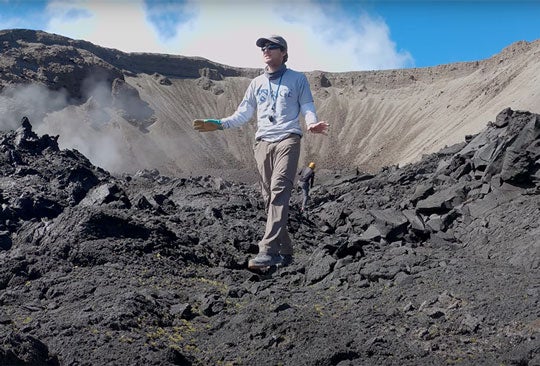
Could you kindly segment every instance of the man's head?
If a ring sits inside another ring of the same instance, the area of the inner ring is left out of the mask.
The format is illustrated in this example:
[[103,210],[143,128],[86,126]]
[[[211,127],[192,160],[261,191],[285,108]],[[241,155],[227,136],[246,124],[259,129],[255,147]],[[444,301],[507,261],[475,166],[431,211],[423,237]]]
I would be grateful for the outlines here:
[[263,52],[266,62],[269,58],[265,53],[271,53],[272,58],[274,57],[278,58],[282,57],[281,64],[287,63],[288,57],[288,48],[286,40],[282,37],[278,35],[272,35],[268,37],[259,38],[256,42],[257,47],[260,47]]
[[314,169],[316,165],[314,162],[310,162],[308,166],[310,167],[308,168]]

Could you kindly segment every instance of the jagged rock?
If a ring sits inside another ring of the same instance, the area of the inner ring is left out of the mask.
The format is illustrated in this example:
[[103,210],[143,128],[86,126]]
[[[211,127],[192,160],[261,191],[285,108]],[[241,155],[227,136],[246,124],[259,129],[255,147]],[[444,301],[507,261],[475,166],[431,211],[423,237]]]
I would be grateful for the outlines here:
[[414,230],[422,232],[425,230],[425,226],[424,221],[421,216],[417,215],[415,211],[413,210],[403,210],[402,212],[405,217],[410,224],[410,227]]
[[492,160],[497,150],[498,145],[496,141],[486,142],[484,146],[477,150],[472,159],[473,166],[475,170],[485,171],[486,168]]
[[344,225],[346,217],[348,216],[345,209],[335,202],[329,202],[324,205],[325,209],[326,210],[319,215],[320,220],[324,222],[332,231],[336,231],[337,227]]
[[486,214],[491,211],[507,202],[509,202],[522,195],[522,190],[519,188],[506,183],[499,187],[493,187],[493,191],[484,196],[484,199],[475,201],[468,205],[468,210],[471,216],[475,218],[480,218],[485,217]]
[[219,314],[225,307],[225,305],[220,297],[216,295],[212,295],[210,296],[205,298],[202,303],[201,307],[201,311],[203,315],[209,316],[213,316]]
[[143,195],[139,195],[135,200],[135,206],[140,209],[150,209],[154,207],[154,205],[150,203],[150,201]]
[[469,314],[465,314],[461,322],[460,332],[464,334],[471,333],[475,333],[478,329],[481,324],[482,323],[480,319]]
[[193,317],[192,308],[190,304],[174,304],[176,305],[172,305],[170,309],[170,313],[175,316],[177,315],[181,317],[183,319],[190,319]]
[[506,127],[508,124],[514,112],[511,108],[506,108],[497,115],[494,123],[493,123],[495,127],[501,128]]
[[12,245],[12,241],[8,231],[1,231],[0,234],[0,250],[7,250],[11,249]]
[[199,70],[199,74],[202,78],[206,78],[210,80],[217,80],[215,81],[223,80],[223,75],[221,75],[217,69],[210,68],[206,67]]
[[384,236],[381,232],[376,225],[371,225],[362,233],[361,238],[364,240],[372,241],[376,241],[383,237]]
[[373,216],[369,214],[366,210],[362,209],[357,209],[353,211],[352,212],[347,218],[352,225],[361,229],[363,228],[367,228],[374,220]]
[[405,233],[408,222],[407,218],[400,211],[391,209],[387,209],[385,210],[369,210],[369,212],[375,219],[375,226],[381,234],[381,236],[385,238],[390,241],[394,241]]
[[172,85],[172,81],[168,78],[164,76],[157,73],[154,73],[153,76],[158,82],[160,85],[164,85],[167,86]]
[[336,260],[331,256],[324,250],[316,250],[312,255],[310,260],[311,264],[307,270],[306,275],[306,284],[311,285],[321,280],[325,277],[332,271],[335,264],[336,264]]
[[455,170],[451,173],[451,177],[457,180],[462,177],[468,174],[472,171],[473,167],[472,162],[468,159],[466,159],[460,167]]
[[456,187],[450,187],[437,192],[418,202],[416,206],[416,211],[423,214],[440,213],[445,213],[462,203],[465,198],[465,194],[463,185],[459,185]]
[[200,77],[202,78],[198,79],[197,84],[198,85],[203,89],[206,90],[210,90],[214,85],[214,84],[211,79],[210,79],[207,77]]
[[129,208],[131,204],[126,194],[115,184],[103,184],[92,189],[86,196],[78,205],[85,206],[96,206],[113,203],[120,208]]
[[56,366],[60,365],[58,357],[50,354],[47,345],[46,345],[34,337],[17,332],[13,332],[4,338],[2,344],[0,344],[0,359],[4,365],[17,365],[21,364],[28,365],[33,365]]
[[540,145],[537,140],[540,136],[540,116],[528,113],[529,121],[523,128],[507,149],[502,162],[501,177],[504,181],[517,182],[517,183],[530,182],[531,175],[535,174],[538,169],[536,162],[540,156]]
[[540,133],[540,123],[537,115],[528,112],[514,111],[508,108],[498,114],[495,124],[476,136],[459,154],[461,156],[473,154],[472,163],[475,170],[475,177],[481,177],[485,182],[498,174],[505,181],[519,183],[531,183],[538,169],[536,162],[540,153],[537,140]]
[[370,244],[369,240],[364,240],[361,236],[354,235],[350,237],[349,236],[348,240],[342,243],[338,246],[333,254],[338,258],[344,258],[348,256],[355,258],[359,258],[364,256],[363,246]]
[[434,189],[432,185],[422,184],[420,184],[416,186],[414,194],[411,196],[410,201],[414,204],[416,204],[419,200],[427,198],[430,195],[434,192]]
[[319,84],[318,86],[325,88],[332,86],[331,82],[328,79],[324,73],[321,73],[319,76]]
[[[32,126],[28,118],[29,117],[23,117],[21,121],[21,126],[15,132],[15,136],[13,140],[14,145],[21,149],[29,150],[36,154],[40,153],[44,150],[48,148],[54,150],[58,150],[58,146],[57,141],[58,137],[52,137],[45,135],[40,138],[33,131]],[[20,163],[23,162],[18,158],[13,159],[14,160]]]
[[166,77],[161,77],[158,81],[160,85],[172,85],[172,83],[170,79]]
[[444,226],[443,221],[440,215],[435,214],[430,216],[426,223],[427,229],[428,227],[431,232],[438,232],[443,230]]
[[127,83],[121,78],[115,78],[112,84],[112,105],[121,111],[124,118],[130,123],[144,131],[155,122],[154,110],[150,108],[149,104],[141,99],[138,91],[132,86]]
[[[246,364],[330,364],[363,362],[400,365],[439,364],[465,357],[461,363],[493,364],[505,359],[531,363],[540,355],[534,342],[540,262],[538,258],[538,215],[540,196],[534,177],[538,166],[531,166],[520,182],[502,180],[502,158],[532,117],[515,111],[502,128],[490,126],[464,146],[452,147],[406,166],[388,168],[365,179],[354,173],[318,175],[308,215],[299,214],[297,196],[291,200],[289,233],[295,253],[292,265],[256,274],[245,269],[248,259],[258,252],[258,245],[267,217],[256,185],[227,182],[223,177],[201,176],[168,177],[153,169],[117,177],[95,167],[78,151],[54,149],[54,141],[31,135],[22,127],[19,140],[14,130],[0,135],[0,364],[70,364],[74,363],[149,365],[241,363]],[[485,170],[472,162],[478,151],[493,142],[497,145]],[[519,143],[531,158],[536,155],[537,138],[529,144]],[[501,169],[494,176],[485,175],[491,163]],[[15,329],[22,341],[6,341]]]

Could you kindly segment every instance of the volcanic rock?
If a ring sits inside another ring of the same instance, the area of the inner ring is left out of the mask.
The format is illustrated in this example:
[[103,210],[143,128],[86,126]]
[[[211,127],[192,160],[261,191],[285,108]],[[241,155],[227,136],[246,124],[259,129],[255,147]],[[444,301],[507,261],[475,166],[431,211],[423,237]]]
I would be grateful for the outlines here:
[[[36,135],[29,120],[24,118],[19,129],[1,134],[0,291],[0,363],[54,365],[91,364],[170,365],[234,363],[304,365],[369,364],[406,365],[454,363],[473,366],[500,363],[534,364],[540,357],[538,317],[540,271],[538,151],[537,114],[505,109],[503,127],[493,123],[468,143],[424,157],[421,162],[368,175],[318,177],[306,218],[299,210],[301,197],[296,193],[291,202],[290,231],[296,249],[294,264],[270,273],[251,273],[246,268],[248,258],[257,252],[265,221],[264,207],[256,186],[205,176],[168,177],[153,169],[119,177],[96,167],[77,151],[59,149],[56,137]],[[472,157],[487,144],[495,151],[485,165],[472,164],[462,156]],[[519,163],[519,174],[510,174],[507,158]],[[451,175],[468,163],[471,170],[457,179]],[[490,165],[491,178],[484,174]]]

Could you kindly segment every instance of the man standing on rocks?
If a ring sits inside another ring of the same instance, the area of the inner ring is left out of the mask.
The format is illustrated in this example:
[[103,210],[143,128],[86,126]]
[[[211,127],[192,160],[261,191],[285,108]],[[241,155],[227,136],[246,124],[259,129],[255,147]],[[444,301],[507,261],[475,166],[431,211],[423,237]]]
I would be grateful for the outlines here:
[[289,204],[300,153],[300,141],[302,134],[299,118],[301,112],[304,117],[309,132],[326,134],[329,125],[323,121],[318,121],[310,87],[305,75],[287,68],[285,64],[288,59],[288,44],[282,36],[274,35],[256,40],[256,46],[261,48],[263,59],[266,64],[265,72],[251,81],[242,101],[233,115],[220,120],[212,119],[198,119],[193,122],[194,129],[200,132],[206,132],[242,126],[251,119],[256,110],[258,128],[255,136],[256,140],[254,151],[259,174],[262,194],[267,210],[267,219],[265,233],[259,244],[259,254],[248,262],[248,269],[263,269],[273,266],[287,265],[292,262],[293,250],[287,227]]
[[302,190],[303,198],[301,209],[301,213],[305,212],[306,207],[309,196],[309,190],[313,187],[315,174],[314,170],[315,168],[315,162],[310,162],[308,166],[302,169],[299,173],[300,178],[299,179],[299,184]]

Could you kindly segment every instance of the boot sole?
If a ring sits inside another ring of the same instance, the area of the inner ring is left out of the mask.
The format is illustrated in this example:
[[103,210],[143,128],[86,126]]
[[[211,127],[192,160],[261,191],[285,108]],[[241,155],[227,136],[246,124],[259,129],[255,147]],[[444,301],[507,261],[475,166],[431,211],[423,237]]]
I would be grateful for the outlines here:
[[267,271],[271,269],[272,268],[276,268],[276,269],[283,266],[283,264],[279,263],[281,264],[266,265],[256,264],[248,262],[248,269],[252,270]]

